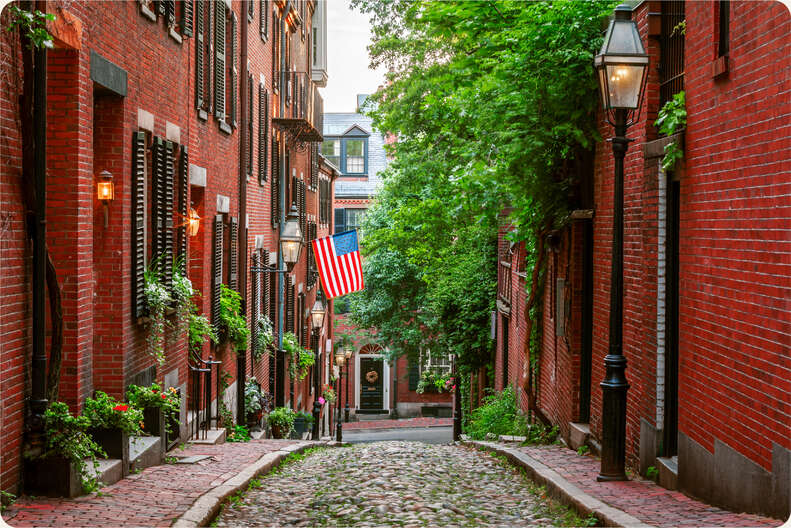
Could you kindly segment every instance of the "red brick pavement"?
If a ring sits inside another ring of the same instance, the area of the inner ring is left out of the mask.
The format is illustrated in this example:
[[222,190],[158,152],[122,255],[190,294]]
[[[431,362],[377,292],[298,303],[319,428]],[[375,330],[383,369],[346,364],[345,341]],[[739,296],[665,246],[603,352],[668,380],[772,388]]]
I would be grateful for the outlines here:
[[700,502],[677,491],[670,491],[649,480],[637,479],[624,482],[596,482],[600,467],[600,460],[592,455],[582,456],[567,448],[559,446],[525,446],[518,449],[555,471],[568,481],[581,489],[588,494],[649,524],[660,527],[688,526],[693,527],[774,527],[784,524],[782,521],[756,515],[734,513]]
[[411,428],[441,426],[452,426],[452,418],[441,418],[422,417],[417,418],[394,420],[377,420],[343,423],[343,431],[365,429]]
[[34,526],[79,527],[154,526],[170,526],[175,519],[187,511],[198,497],[232,477],[264,455],[295,443],[294,441],[259,440],[246,443],[227,443],[219,445],[190,445],[184,450],[175,449],[175,456],[208,455],[213,457],[194,464],[165,464],[148,468],[102,489],[100,495],[92,494],[73,499],[57,498],[36,498],[22,497],[3,514],[3,519],[13,527]]

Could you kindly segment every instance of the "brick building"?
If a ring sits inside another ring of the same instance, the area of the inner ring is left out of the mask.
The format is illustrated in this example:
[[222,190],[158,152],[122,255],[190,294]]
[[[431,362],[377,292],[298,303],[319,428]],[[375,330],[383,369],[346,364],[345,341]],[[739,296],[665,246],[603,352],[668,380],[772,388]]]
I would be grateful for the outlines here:
[[[212,416],[221,400],[236,415],[241,378],[254,377],[279,403],[310,411],[314,394],[308,378],[289,387],[286,359],[282,353],[251,359],[251,345],[239,355],[225,342],[188,353],[185,324],[168,314],[161,365],[150,352],[143,272],[159,258],[163,283],[170,288],[172,262],[184,258],[186,275],[200,295],[194,298],[199,310],[218,325],[220,283],[241,292],[254,344],[259,316],[268,315],[278,330],[293,331],[306,348],[320,352],[331,337],[331,315],[318,332],[312,333],[307,318],[318,293],[310,252],[304,248],[291,273],[253,273],[251,267],[277,266],[278,234],[290,204],[296,204],[304,241],[330,233],[334,173],[320,170],[322,99],[316,87],[326,84],[326,14],[323,3],[312,0],[286,1],[249,1],[40,2],[36,7],[57,16],[48,26],[56,47],[46,52],[46,242],[62,293],[63,353],[59,397],[76,412],[97,389],[123,399],[128,384],[156,382],[182,390],[181,439],[186,440],[195,417],[205,422],[203,399],[188,398],[195,382],[190,370],[213,359],[213,376],[228,373],[227,387],[220,397],[211,383]],[[38,338],[49,352],[53,323],[46,308],[45,340],[37,336],[33,250],[26,225],[25,183],[32,173],[22,153],[31,140],[18,98],[26,89],[22,42],[17,32],[3,32],[0,50],[4,72],[0,84],[2,163],[0,174],[0,301],[0,366],[3,372],[0,388],[0,489],[16,491],[21,478],[20,462],[31,387],[31,357]],[[114,197],[105,204],[97,198],[97,183],[106,178],[105,170],[113,177]],[[187,230],[196,216],[201,218],[195,235]],[[2,12],[2,24],[8,25],[9,8]],[[321,376],[318,362],[311,376]]]
[[[387,365],[382,358],[384,347],[368,337],[349,323],[346,314],[349,308],[343,298],[334,302],[337,325],[335,333],[354,335],[355,358],[351,365],[344,367],[344,379],[347,375],[350,382],[347,390],[345,381],[341,398],[343,407],[349,406],[351,416],[358,414],[389,414],[400,417],[443,414],[449,416],[451,395],[447,393],[416,393],[421,372],[428,369],[450,372],[450,360],[435,353],[434,359],[427,350],[420,361],[409,362],[405,356]],[[373,128],[373,119],[363,113],[369,96],[358,93],[356,112],[324,114],[324,139],[321,149],[323,155],[340,170],[333,202],[334,218],[334,233],[360,228],[366,210],[381,184],[379,173],[386,168],[388,161],[385,145],[395,141],[394,136],[383,134]]]
[[[791,503],[791,409],[788,396],[791,391],[791,267],[789,263],[791,159],[788,129],[791,107],[791,17],[783,4],[767,2],[644,2],[633,9],[650,62],[642,114],[626,135],[632,139],[625,162],[623,345],[629,383],[626,434],[627,465],[644,472],[651,466],[658,467],[660,483],[729,508],[787,518]],[[598,142],[590,171],[580,179],[569,226],[545,240],[546,255],[541,342],[537,370],[539,407],[573,447],[586,440],[595,449],[601,437],[602,379],[607,355],[614,167],[610,144]],[[525,288],[524,247],[510,247],[501,236],[495,384],[522,383]],[[687,129],[673,138],[659,137],[653,123],[661,106],[680,90],[686,90]],[[684,158],[671,172],[660,169],[664,146],[672,140],[684,146]],[[607,140],[614,132],[600,113],[599,132]]]

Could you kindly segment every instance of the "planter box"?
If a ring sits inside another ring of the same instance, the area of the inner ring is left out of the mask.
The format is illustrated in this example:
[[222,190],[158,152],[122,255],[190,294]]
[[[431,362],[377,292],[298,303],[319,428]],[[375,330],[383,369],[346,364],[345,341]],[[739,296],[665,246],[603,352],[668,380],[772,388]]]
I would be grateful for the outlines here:
[[144,417],[144,425],[143,430],[146,434],[163,437],[165,434],[166,429],[165,424],[165,413],[163,412],[161,407],[148,407],[143,409]]
[[88,432],[96,443],[100,445],[110,459],[118,459],[122,460],[124,471],[124,475],[128,475],[129,451],[129,439],[126,433],[116,429],[92,428]]
[[61,456],[51,456],[32,460],[25,460],[24,469],[25,494],[32,495],[54,497],[75,497],[84,493],[77,469],[69,460]]
[[302,417],[296,417],[294,421],[294,427],[291,436],[294,439],[301,439],[304,434],[306,430],[306,420]]
[[281,426],[277,425],[272,425],[272,437],[276,439],[285,439],[287,435],[288,431],[287,429]]

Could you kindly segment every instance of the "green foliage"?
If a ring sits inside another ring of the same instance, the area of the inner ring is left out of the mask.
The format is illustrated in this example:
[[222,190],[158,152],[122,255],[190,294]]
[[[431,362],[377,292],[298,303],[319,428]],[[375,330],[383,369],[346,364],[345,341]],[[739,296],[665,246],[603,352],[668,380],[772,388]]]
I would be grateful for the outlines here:
[[589,446],[585,445],[580,445],[577,450],[577,454],[583,456],[589,453],[591,451],[590,450]]
[[295,413],[290,408],[284,407],[277,407],[269,413],[267,419],[271,428],[276,426],[280,428],[285,438],[289,437],[294,425]]
[[[660,109],[657,119],[654,124],[659,128],[659,132],[667,136],[672,135],[682,130],[686,127],[687,117],[687,112],[685,106],[685,91],[680,91]],[[668,171],[673,169],[677,161],[683,158],[683,150],[676,140],[665,146],[664,150],[665,154],[662,160],[662,166],[663,170]]]
[[208,337],[213,343],[218,343],[218,336],[216,330],[205,315],[199,313],[196,307],[194,307],[188,317],[188,338],[191,351],[199,351]]
[[234,425],[226,435],[226,441],[231,442],[247,442],[251,440],[251,437],[249,431],[246,426],[240,425]]
[[53,38],[46,29],[46,20],[55,21],[55,14],[43,13],[37,9],[32,12],[21,9],[15,5],[10,6],[11,19],[6,29],[7,32],[19,27],[20,32],[28,38],[28,47],[33,48],[53,48]]
[[659,472],[657,468],[654,466],[649,466],[646,470],[645,474],[646,478],[650,479],[651,480],[658,481]]
[[101,391],[96,391],[96,397],[86,399],[83,414],[90,422],[90,427],[95,428],[117,429],[125,432],[130,435],[135,435],[140,433],[140,425],[143,420],[143,411],[131,404],[124,404],[119,402],[112,397]]
[[297,337],[291,332],[286,332],[283,336],[283,349],[289,356],[289,374],[292,379],[297,379],[302,380],[306,377],[309,367],[315,364],[315,358],[313,352],[305,349],[300,345]]
[[454,386],[453,377],[449,374],[442,374],[426,368],[421,374],[416,390],[417,393],[422,394],[427,391],[441,393],[448,391],[452,391],[452,387]]
[[16,496],[12,493],[4,491],[5,490],[0,490],[0,513],[4,512],[8,506],[12,505],[16,500]]
[[528,425],[527,434],[527,438],[523,445],[538,445],[551,444],[556,442],[558,438],[559,432],[558,426],[546,426],[540,423]]
[[145,295],[148,312],[149,326],[147,340],[149,352],[157,361],[161,367],[165,362],[164,345],[164,334],[166,322],[166,312],[173,302],[170,291],[161,281],[159,271],[162,259],[158,257],[151,261],[144,271]]
[[186,269],[185,261],[183,256],[180,256],[174,260],[172,267],[173,284],[172,295],[174,306],[180,322],[187,321],[194,309],[194,305],[192,299],[198,292],[193,289],[190,279],[184,274],[182,270]]
[[245,412],[249,415],[255,415],[263,409],[263,402],[264,404],[263,394],[259,385],[254,379],[248,379],[245,385],[244,398],[245,396]]
[[304,411],[297,411],[295,414],[295,418],[299,417],[303,419],[308,426],[309,426],[314,422],[314,418],[312,414],[310,412]]
[[487,436],[496,438],[500,435],[527,435],[528,429],[527,421],[519,410],[513,388],[509,385],[502,392],[489,395],[483,399],[483,404],[472,412],[465,431],[472,439],[481,440],[487,439]]
[[273,324],[266,315],[261,315],[256,322],[257,326],[256,341],[253,345],[252,354],[254,360],[259,360],[267,350],[273,350],[274,340]]
[[221,284],[220,309],[220,319],[222,327],[226,330],[228,339],[234,346],[236,350],[246,350],[249,336],[249,330],[245,318],[242,314],[241,305],[241,297],[239,293],[223,284]]
[[130,385],[127,391],[127,400],[135,407],[142,410],[153,407],[160,408],[165,416],[165,423],[168,433],[170,432],[171,420],[180,414],[180,398],[176,389],[171,387],[167,390],[163,390],[157,383],[153,383],[149,386],[145,387],[134,385]]
[[87,429],[92,425],[90,419],[84,416],[72,416],[69,411],[68,404],[53,401],[43,416],[46,440],[45,451],[39,456],[44,457],[55,455],[64,457],[72,463],[79,473],[83,489],[87,492],[96,490],[98,486],[97,479],[89,474],[86,462],[89,458],[94,466],[98,466],[97,458],[107,457],[104,452],[87,433]]

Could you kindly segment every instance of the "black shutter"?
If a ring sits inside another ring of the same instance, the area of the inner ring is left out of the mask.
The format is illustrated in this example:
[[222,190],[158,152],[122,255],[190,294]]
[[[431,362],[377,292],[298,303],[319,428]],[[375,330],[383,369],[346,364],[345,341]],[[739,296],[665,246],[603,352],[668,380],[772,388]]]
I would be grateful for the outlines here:
[[212,296],[212,321],[216,329],[220,327],[220,303],[221,287],[223,275],[223,231],[224,227],[222,214],[216,214],[214,222],[214,226],[213,267]]
[[267,149],[268,113],[268,95],[262,82],[259,86],[259,117],[258,140],[259,159],[258,172],[258,181],[261,186],[266,180]]
[[266,40],[268,37],[268,23],[269,19],[268,12],[268,0],[260,0],[260,35],[262,40]]
[[196,81],[195,85],[196,101],[196,108],[200,109],[204,107],[205,101],[204,86],[205,88],[205,66],[204,62],[205,46],[204,15],[204,0],[196,0]]
[[312,222],[308,224],[308,236],[307,240],[308,248],[308,260],[306,281],[308,289],[312,288],[315,284],[316,280],[316,262],[312,242],[317,236],[317,227],[316,223]]
[[280,202],[279,198],[280,176],[279,145],[278,141],[273,136],[272,143],[272,174],[271,197],[271,209],[270,207],[271,220],[273,229],[277,227],[280,217]]
[[145,168],[146,146],[145,132],[133,132],[133,158],[132,181],[133,207],[132,256],[132,283],[133,313],[136,318],[144,316],[146,311],[145,282],[144,276],[145,268],[145,215],[146,209],[145,196],[146,174]]
[[248,113],[247,117],[248,121],[247,150],[247,160],[246,175],[251,176],[253,172],[254,146],[253,134],[254,126],[254,99],[253,92],[254,85],[252,73],[248,73]]
[[254,3],[252,0],[248,0],[248,21],[251,22],[254,18]]
[[290,275],[287,278],[285,292],[286,318],[286,322],[284,332],[294,332],[294,287],[292,283],[293,279]]
[[340,233],[346,230],[345,220],[346,221],[345,208],[337,208],[334,213],[335,217],[335,226],[334,233]]
[[230,228],[229,235],[230,239],[229,244],[229,263],[228,267],[229,271],[229,287],[234,290],[238,290],[238,261],[237,257],[238,247],[239,225],[239,221],[237,217],[232,217],[230,220]]
[[164,192],[163,186],[164,160],[165,155],[164,142],[161,138],[154,136],[152,146],[152,156],[151,195],[150,199],[151,207],[151,254],[155,258],[162,254],[164,248],[163,239],[161,235],[164,228],[164,213],[162,209],[162,196]]
[[166,24],[169,28],[175,26],[175,0],[165,0],[166,6]]
[[183,266],[182,273],[187,274],[187,225],[189,213],[189,203],[188,194],[189,190],[188,157],[187,146],[182,146],[180,154],[179,189],[179,199],[178,210],[180,217],[178,232],[179,255],[183,261]]
[[165,141],[165,165],[163,186],[163,192],[161,196],[162,203],[161,206],[164,222],[164,228],[161,234],[162,238],[162,245],[161,276],[163,284],[168,288],[172,290],[173,282],[173,276],[172,272],[174,253],[174,239],[173,220],[175,165],[174,145],[171,141]]
[[[251,334],[251,349],[255,350],[257,346],[258,336],[258,326],[257,322],[259,317],[259,311],[261,300],[261,274],[256,272],[251,272],[251,286],[253,297],[251,308],[250,326]],[[256,250],[252,256],[252,267],[258,267],[261,265],[260,258],[260,250]]]
[[225,69],[225,3],[222,1],[214,1],[214,17],[215,21],[214,26],[214,62],[215,66],[214,71],[214,111],[217,119],[224,122],[226,118],[225,97],[225,80],[226,76]]
[[307,236],[307,223],[306,200],[306,190],[304,181],[300,180],[297,180],[297,196],[299,212],[299,219],[300,227],[304,241]]
[[312,147],[311,154],[311,163],[310,182],[310,186],[313,191],[316,191],[318,184],[319,179],[318,174],[318,144],[314,143]]
[[[277,283],[274,274],[265,274],[267,282],[267,287],[269,295],[268,299],[268,310],[269,318],[273,326],[273,331],[276,331],[277,323],[277,308],[278,304],[277,300],[278,292]],[[265,251],[264,258],[264,265],[270,265],[269,258],[269,253]],[[272,264],[277,265],[276,261]]]
[[410,359],[408,361],[408,389],[411,391],[416,391],[418,384],[420,375],[419,374],[419,369],[418,362]]
[[231,82],[230,87],[230,123],[232,127],[237,128],[238,84],[237,51],[237,31],[238,21],[235,12],[231,11],[231,32],[230,55],[230,64],[228,65],[230,72],[230,78]]
[[181,30],[181,34],[185,37],[192,37],[193,33],[193,0],[182,0],[182,15],[180,23]]
[[158,15],[166,16],[167,12],[166,1],[164,0],[159,0],[158,5]]

